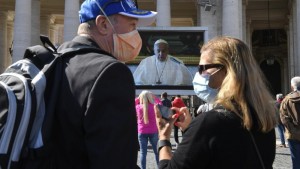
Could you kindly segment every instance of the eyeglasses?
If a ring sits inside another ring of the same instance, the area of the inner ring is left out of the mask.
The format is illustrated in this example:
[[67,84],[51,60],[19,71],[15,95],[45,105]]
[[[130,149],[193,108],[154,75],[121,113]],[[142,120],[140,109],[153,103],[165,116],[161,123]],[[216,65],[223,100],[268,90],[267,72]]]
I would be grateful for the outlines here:
[[203,65],[198,65],[198,71],[200,75],[201,75],[203,71],[213,68],[219,68],[220,69],[224,67],[223,65],[219,64],[207,64]]

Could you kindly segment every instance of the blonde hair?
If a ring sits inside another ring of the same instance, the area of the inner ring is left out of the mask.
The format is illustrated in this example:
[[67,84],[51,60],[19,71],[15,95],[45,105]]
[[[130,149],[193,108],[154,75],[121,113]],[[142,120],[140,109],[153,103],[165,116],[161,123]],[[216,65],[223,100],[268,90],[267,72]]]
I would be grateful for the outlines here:
[[232,111],[242,118],[244,127],[250,130],[253,125],[253,121],[250,108],[253,109],[254,116],[257,118],[259,130],[263,132],[267,132],[273,129],[277,123],[275,115],[276,109],[275,105],[273,103],[273,98],[266,85],[266,80],[250,50],[245,43],[238,39],[230,37],[218,37],[211,40],[201,48],[201,53],[206,51],[213,55],[213,63],[225,65],[223,66],[226,71],[226,75],[222,83],[218,94],[216,98],[215,104],[221,104],[228,110]]
[[148,105],[149,103],[154,104],[154,96],[150,91],[144,90],[140,93],[139,98],[140,104],[143,104],[143,119],[145,124],[148,124],[149,123],[148,112]]

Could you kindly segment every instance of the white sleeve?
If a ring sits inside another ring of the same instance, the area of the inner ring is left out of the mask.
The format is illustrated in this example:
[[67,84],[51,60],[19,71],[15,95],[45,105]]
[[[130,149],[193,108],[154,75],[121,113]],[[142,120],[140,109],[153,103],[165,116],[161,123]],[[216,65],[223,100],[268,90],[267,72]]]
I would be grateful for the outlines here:
[[155,64],[153,62],[153,56],[149,57],[148,57],[142,60],[135,71],[134,71],[133,75],[134,79],[136,85],[150,85],[155,83]]

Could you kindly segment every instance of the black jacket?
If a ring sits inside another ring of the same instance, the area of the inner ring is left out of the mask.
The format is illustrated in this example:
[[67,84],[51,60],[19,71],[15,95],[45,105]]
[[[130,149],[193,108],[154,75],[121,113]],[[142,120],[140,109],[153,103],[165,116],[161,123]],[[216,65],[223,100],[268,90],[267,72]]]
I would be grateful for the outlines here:
[[[217,108],[210,111],[202,113],[195,118],[185,132],[182,141],[178,146],[176,151],[175,151],[171,160],[161,160],[159,163],[159,169],[219,169],[223,168],[230,169],[262,169],[261,165],[249,132],[242,125],[241,120],[235,113]],[[267,133],[258,132],[255,128],[257,128],[257,123],[254,114],[252,115],[254,124],[252,132],[266,169],[272,169],[272,165],[275,158],[275,152],[276,148],[275,141],[275,131],[274,129]]]
[[[81,54],[71,57],[63,58],[64,70],[61,85],[61,92],[58,100],[59,104],[56,113],[56,120],[54,132],[54,137],[53,155],[51,161],[52,168],[59,169],[132,169],[136,167],[137,161],[137,151],[138,151],[136,115],[134,102],[135,94],[135,89],[133,77],[131,72],[126,65],[118,61],[113,57],[105,54],[101,54],[93,53]],[[72,41],[62,44],[59,50],[66,48],[87,45],[99,48],[95,42],[86,37],[77,36]]]

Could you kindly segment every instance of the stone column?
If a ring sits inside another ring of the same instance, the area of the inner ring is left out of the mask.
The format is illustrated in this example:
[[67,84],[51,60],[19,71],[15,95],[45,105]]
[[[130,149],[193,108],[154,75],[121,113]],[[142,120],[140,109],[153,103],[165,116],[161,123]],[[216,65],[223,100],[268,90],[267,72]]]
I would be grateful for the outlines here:
[[[295,72],[294,59],[295,55],[294,54],[294,25],[293,27],[294,23],[294,20],[292,15],[291,15],[288,17],[289,21],[289,28],[288,41],[289,51],[288,62],[287,64],[289,69],[288,70],[289,80],[293,75],[294,77]],[[289,85],[290,87],[290,84]]]
[[54,24],[50,24],[49,27],[50,27],[49,32],[49,37],[52,43],[53,42],[54,44],[55,36],[55,25]]
[[247,32],[246,34],[247,27],[246,29],[247,25],[246,12],[247,1],[245,0],[243,0],[242,5],[242,26],[241,24],[242,28],[242,40],[245,42],[247,42]]
[[295,58],[297,58],[296,62],[294,63],[296,64],[295,67],[297,68],[296,73],[296,75],[300,75],[300,1],[298,0],[299,1],[295,1],[296,5],[294,5],[295,10],[294,17],[295,28],[294,30],[296,34],[295,39]]
[[57,41],[55,43],[55,45],[60,45],[64,42],[63,35],[64,29],[64,25],[60,24],[56,25],[57,29],[56,27]]
[[9,49],[12,47],[13,37],[13,23],[12,21],[8,24],[7,35],[7,49],[8,47],[7,51],[8,55],[7,53],[8,58],[7,56],[6,60],[6,67],[12,63],[12,52],[11,54]]
[[15,15],[14,26],[13,55],[12,61],[14,62],[19,60],[23,58],[24,54],[26,48],[31,45],[31,0],[16,0],[15,3]]
[[64,41],[68,41],[73,39],[77,34],[77,30],[79,25],[79,13],[78,15],[79,7],[79,0],[65,0],[64,19]]
[[289,86],[291,85],[286,82],[290,82],[289,74],[289,60],[291,56],[291,51],[290,49],[292,48],[291,39],[291,29],[290,24],[291,26],[290,16],[288,16],[289,23],[286,27],[287,41],[288,50],[287,51],[287,56],[283,56],[282,59],[282,64],[281,69],[282,67],[282,71],[281,75],[282,79],[281,85],[282,83],[282,89],[283,93],[288,93],[289,91]]
[[246,40],[245,41],[251,50],[252,50],[252,31],[253,31],[251,27],[251,20],[249,19],[247,19],[246,24],[246,34],[245,32],[246,36]]
[[242,25],[242,16],[243,18],[242,9],[242,1],[240,0],[223,0],[223,6],[222,31],[222,35],[232,36],[233,37],[241,39],[243,38]]
[[64,42],[63,37],[64,26],[60,24],[53,24],[55,25],[51,25],[50,34],[50,39],[53,44],[57,47],[63,43]]
[[45,15],[41,16],[41,18],[40,33],[49,37],[50,36],[50,32],[49,34],[50,30],[49,31],[50,23],[50,19],[48,15]]
[[158,14],[157,15],[156,26],[171,26],[171,9],[170,9],[171,7],[170,0],[158,0],[156,1],[157,3],[157,10]]
[[51,31],[51,35],[50,40],[51,38],[51,42],[55,43],[54,44],[58,42],[58,25],[52,25]]
[[5,12],[0,12],[0,26],[1,24],[0,31],[0,63],[0,73],[2,73],[6,68],[6,58],[8,57],[7,53],[8,49],[7,44],[7,13]]
[[292,33],[291,31],[292,43],[293,46],[290,60],[289,62],[290,64],[290,77],[292,77],[298,74],[298,67],[297,69],[298,62],[299,58],[298,60],[297,43],[298,45],[297,38],[297,16],[296,3],[294,0],[292,7],[292,15],[291,20],[292,24],[291,27]]
[[40,0],[32,0],[32,9],[33,9],[35,10],[32,10],[31,20],[32,21],[31,26],[32,24],[31,29],[31,46],[35,45],[42,44],[40,40]]
[[222,7],[221,9],[222,3],[222,1],[216,1],[216,4],[212,4],[214,5],[211,10],[212,11],[206,11],[204,10],[204,6],[201,6],[200,0],[197,5],[198,5],[198,20],[199,25],[197,26],[203,26],[208,28],[208,40],[213,38],[214,37],[221,35],[220,26],[221,28],[221,22],[222,16],[221,18],[222,12]]
[[197,17],[196,26],[201,26],[201,6],[198,0],[197,2],[196,0],[195,4],[197,8],[196,7],[197,11]]

